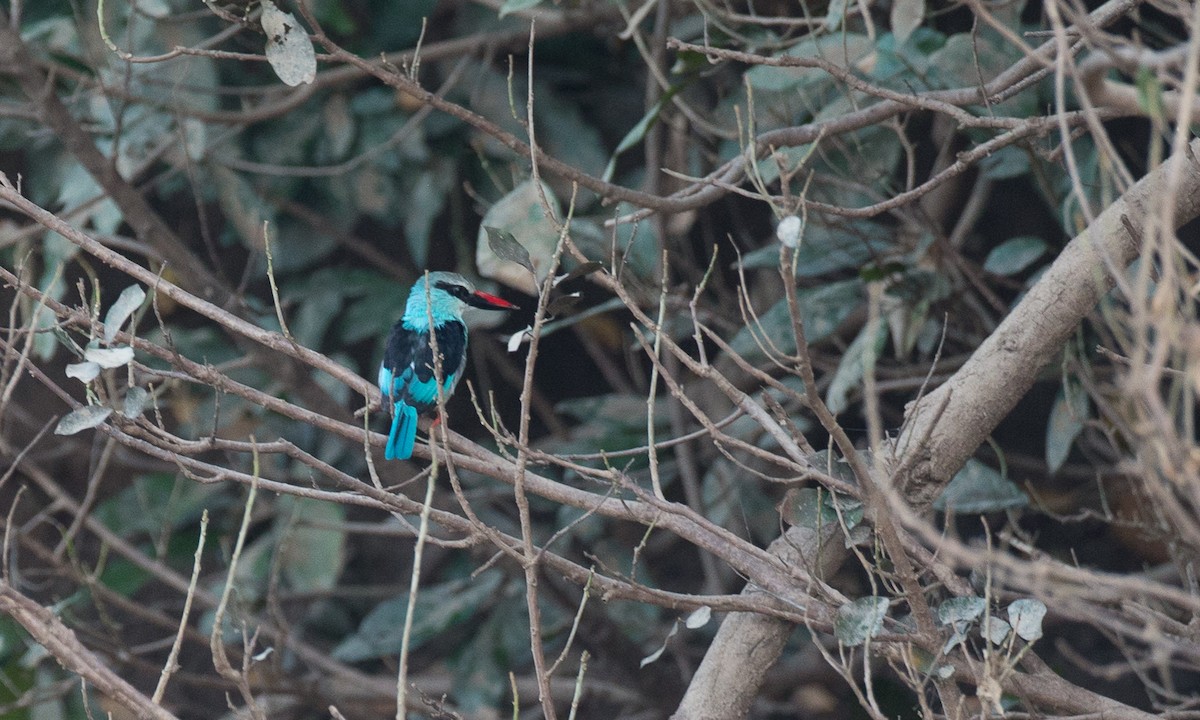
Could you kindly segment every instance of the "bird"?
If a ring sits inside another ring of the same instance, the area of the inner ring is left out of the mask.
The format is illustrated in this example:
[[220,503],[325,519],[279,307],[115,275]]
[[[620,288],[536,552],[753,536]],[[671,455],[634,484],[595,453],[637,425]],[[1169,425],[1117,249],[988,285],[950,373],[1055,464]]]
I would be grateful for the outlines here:
[[418,417],[436,407],[439,395],[435,370],[433,338],[441,358],[442,393],[448,398],[462,375],[466,360],[468,333],[462,314],[469,307],[493,310],[516,310],[518,306],[501,298],[478,290],[461,274],[439,271],[428,273],[417,281],[410,290],[403,316],[391,327],[378,377],[378,384],[385,401],[392,403],[393,417],[385,450],[385,459],[410,459],[414,446]]

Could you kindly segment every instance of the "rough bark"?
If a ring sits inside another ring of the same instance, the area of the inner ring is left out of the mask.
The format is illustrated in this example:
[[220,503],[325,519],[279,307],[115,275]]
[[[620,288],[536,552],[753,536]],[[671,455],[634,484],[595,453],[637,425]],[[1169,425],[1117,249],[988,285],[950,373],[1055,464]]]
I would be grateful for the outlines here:
[[[714,720],[746,717],[770,668],[774,665],[795,626],[790,622],[754,613],[734,612],[725,617],[672,720]],[[835,525],[821,532],[809,528],[794,526],[769,546],[770,551],[790,567],[805,567],[814,578],[822,578],[837,569],[847,555],[841,529]],[[760,589],[748,584],[742,594],[763,594]]]
[[0,612],[11,617],[18,623],[65,668],[83,678],[87,683],[130,711],[135,717],[158,720],[175,720],[176,716],[152,701],[109,668],[106,663],[83,645],[72,630],[62,623],[54,613],[19,592],[6,582],[0,582]]
[[[1200,215],[1200,140],[1193,140],[1184,152],[1143,177],[1067,245],[1056,260],[994,332],[980,346],[962,368],[945,383],[909,409],[908,420],[895,444],[898,466],[907,470],[899,480],[906,499],[918,510],[925,509],[1036,381],[1040,371],[1060,353],[1067,339],[1115,282],[1113,271],[1123,271],[1138,255],[1141,238],[1130,233],[1141,233],[1152,213],[1160,213],[1163,201],[1173,202],[1175,229]],[[1172,161],[1183,162],[1181,181],[1173,197],[1167,197],[1167,173]]]
[[[1139,181],[1066,246],[1058,258],[1004,321],[951,379],[909,409],[909,420],[895,444],[905,497],[918,509],[926,508],[1033,384],[1082,321],[1114,283],[1113,270],[1124,270],[1139,252],[1141,238],[1130,234],[1145,226],[1152,213],[1160,212],[1164,198],[1173,204],[1175,229],[1200,216],[1200,140],[1193,140],[1179,158],[1168,161]],[[774,664],[793,627],[787,622],[734,612],[726,618],[674,717],[678,720],[736,719],[746,716],[768,670]],[[1053,675],[1035,676],[1013,674],[1006,684],[1032,697],[1084,698],[1088,702],[1068,702],[1074,712],[1092,712],[1107,699],[1074,685],[1075,695],[1064,694],[1064,680]],[[1173,195],[1168,195],[1168,169],[1172,161],[1183,162],[1181,181]],[[1113,701],[1108,701],[1125,711],[1138,712]],[[783,539],[770,546],[775,552]]]

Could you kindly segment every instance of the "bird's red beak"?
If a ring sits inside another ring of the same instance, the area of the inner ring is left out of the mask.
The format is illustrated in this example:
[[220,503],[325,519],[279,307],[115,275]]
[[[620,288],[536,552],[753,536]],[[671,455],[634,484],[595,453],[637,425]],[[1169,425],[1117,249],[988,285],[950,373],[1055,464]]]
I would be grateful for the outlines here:
[[502,309],[512,310],[519,309],[518,306],[508,301],[496,296],[478,290],[473,293],[471,298],[468,302],[472,306],[483,309],[501,310]]

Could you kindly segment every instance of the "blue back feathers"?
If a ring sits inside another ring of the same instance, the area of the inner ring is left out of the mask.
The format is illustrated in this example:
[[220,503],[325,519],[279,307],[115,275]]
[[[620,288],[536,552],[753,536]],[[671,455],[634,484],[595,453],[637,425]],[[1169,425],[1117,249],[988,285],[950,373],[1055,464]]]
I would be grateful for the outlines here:
[[409,293],[404,315],[392,328],[388,338],[384,358],[379,371],[378,384],[386,402],[392,402],[393,418],[385,453],[387,460],[411,458],[419,416],[437,406],[438,391],[431,337],[431,329],[441,358],[442,390],[447,397],[452,393],[465,365],[467,344],[467,329],[461,318],[467,303],[438,286],[447,284],[464,287],[472,293],[474,288],[461,276],[454,273],[437,272],[429,274],[429,289],[423,276]]

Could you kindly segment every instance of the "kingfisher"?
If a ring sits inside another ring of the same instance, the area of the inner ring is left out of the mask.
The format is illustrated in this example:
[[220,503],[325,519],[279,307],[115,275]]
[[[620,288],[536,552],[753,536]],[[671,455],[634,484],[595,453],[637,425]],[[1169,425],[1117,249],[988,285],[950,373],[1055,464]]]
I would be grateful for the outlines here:
[[442,390],[447,398],[453,391],[465,367],[468,333],[462,314],[469,307],[493,310],[518,310],[516,305],[496,296],[477,290],[466,278],[454,272],[430,272],[416,282],[409,293],[404,314],[391,328],[377,383],[386,401],[393,403],[393,418],[385,451],[386,460],[411,458],[419,416],[436,407],[439,399],[431,334],[436,338],[437,351],[441,356]]

